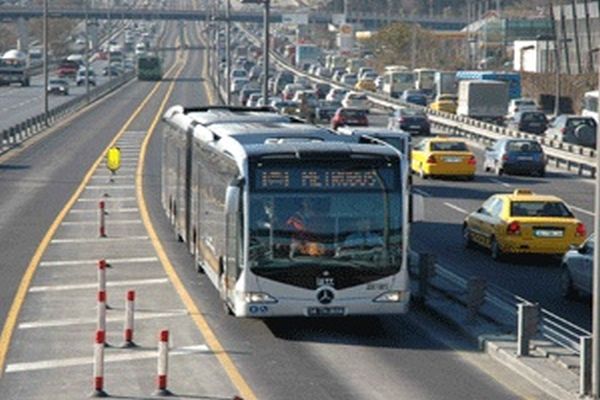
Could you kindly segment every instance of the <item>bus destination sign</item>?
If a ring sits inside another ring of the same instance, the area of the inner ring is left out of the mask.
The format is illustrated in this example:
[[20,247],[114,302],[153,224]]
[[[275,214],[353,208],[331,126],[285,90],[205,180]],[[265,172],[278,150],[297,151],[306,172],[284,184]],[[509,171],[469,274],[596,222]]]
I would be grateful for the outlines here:
[[307,190],[368,190],[379,189],[386,187],[388,190],[394,187],[394,171],[388,168],[374,169],[357,169],[351,170],[347,169],[311,168],[304,169],[300,168],[283,169],[281,168],[259,168],[255,169],[255,190],[279,190],[284,189]]

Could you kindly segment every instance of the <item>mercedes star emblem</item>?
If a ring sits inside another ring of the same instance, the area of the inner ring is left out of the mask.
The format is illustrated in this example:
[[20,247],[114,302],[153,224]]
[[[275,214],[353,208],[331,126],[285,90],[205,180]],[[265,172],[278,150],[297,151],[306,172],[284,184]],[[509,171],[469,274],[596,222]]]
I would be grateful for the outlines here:
[[317,293],[317,300],[322,304],[327,304],[331,303],[334,298],[334,292],[328,289],[324,289],[318,292]]

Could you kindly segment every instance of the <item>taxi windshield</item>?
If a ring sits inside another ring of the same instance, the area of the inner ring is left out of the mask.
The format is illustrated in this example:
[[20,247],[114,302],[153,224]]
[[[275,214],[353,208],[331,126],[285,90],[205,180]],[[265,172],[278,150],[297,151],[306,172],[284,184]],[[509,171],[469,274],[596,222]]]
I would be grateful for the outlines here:
[[520,217],[558,217],[571,218],[574,216],[567,207],[562,202],[540,201],[513,201],[511,204],[511,216]]

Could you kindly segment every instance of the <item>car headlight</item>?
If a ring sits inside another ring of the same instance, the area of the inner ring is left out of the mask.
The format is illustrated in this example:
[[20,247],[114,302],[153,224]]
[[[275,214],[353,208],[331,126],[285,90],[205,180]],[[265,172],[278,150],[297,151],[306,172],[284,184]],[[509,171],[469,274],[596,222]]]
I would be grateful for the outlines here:
[[244,296],[244,299],[246,303],[277,303],[277,299],[266,293],[262,292],[246,292]]
[[390,291],[382,294],[373,299],[374,302],[383,303],[394,303],[407,301],[409,297],[409,291]]

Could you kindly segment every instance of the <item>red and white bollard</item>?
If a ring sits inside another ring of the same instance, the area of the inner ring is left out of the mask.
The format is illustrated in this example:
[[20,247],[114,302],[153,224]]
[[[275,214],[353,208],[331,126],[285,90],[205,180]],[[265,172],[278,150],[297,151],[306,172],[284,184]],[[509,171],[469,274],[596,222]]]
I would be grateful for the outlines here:
[[106,397],[108,396],[104,389],[104,354],[105,332],[104,330],[98,330],[96,333],[94,348],[93,373],[94,387],[91,397]]
[[128,290],[126,297],[125,312],[124,335],[124,344],[120,347],[126,348],[135,347],[136,345],[133,340],[134,324],[134,316],[135,294],[135,290]]
[[167,396],[172,394],[167,388],[168,360],[168,355],[169,347],[168,349],[169,331],[167,330],[162,330],[159,335],[158,352],[157,375],[157,389],[154,394],[158,396]]
[[106,201],[102,200],[99,203],[99,236],[102,237],[106,237],[105,215],[106,215],[105,206],[105,202]]
[[98,281],[97,304],[97,315],[98,319],[97,324],[97,329],[106,332],[106,311],[107,307],[106,276],[106,261],[102,259],[98,261]]

